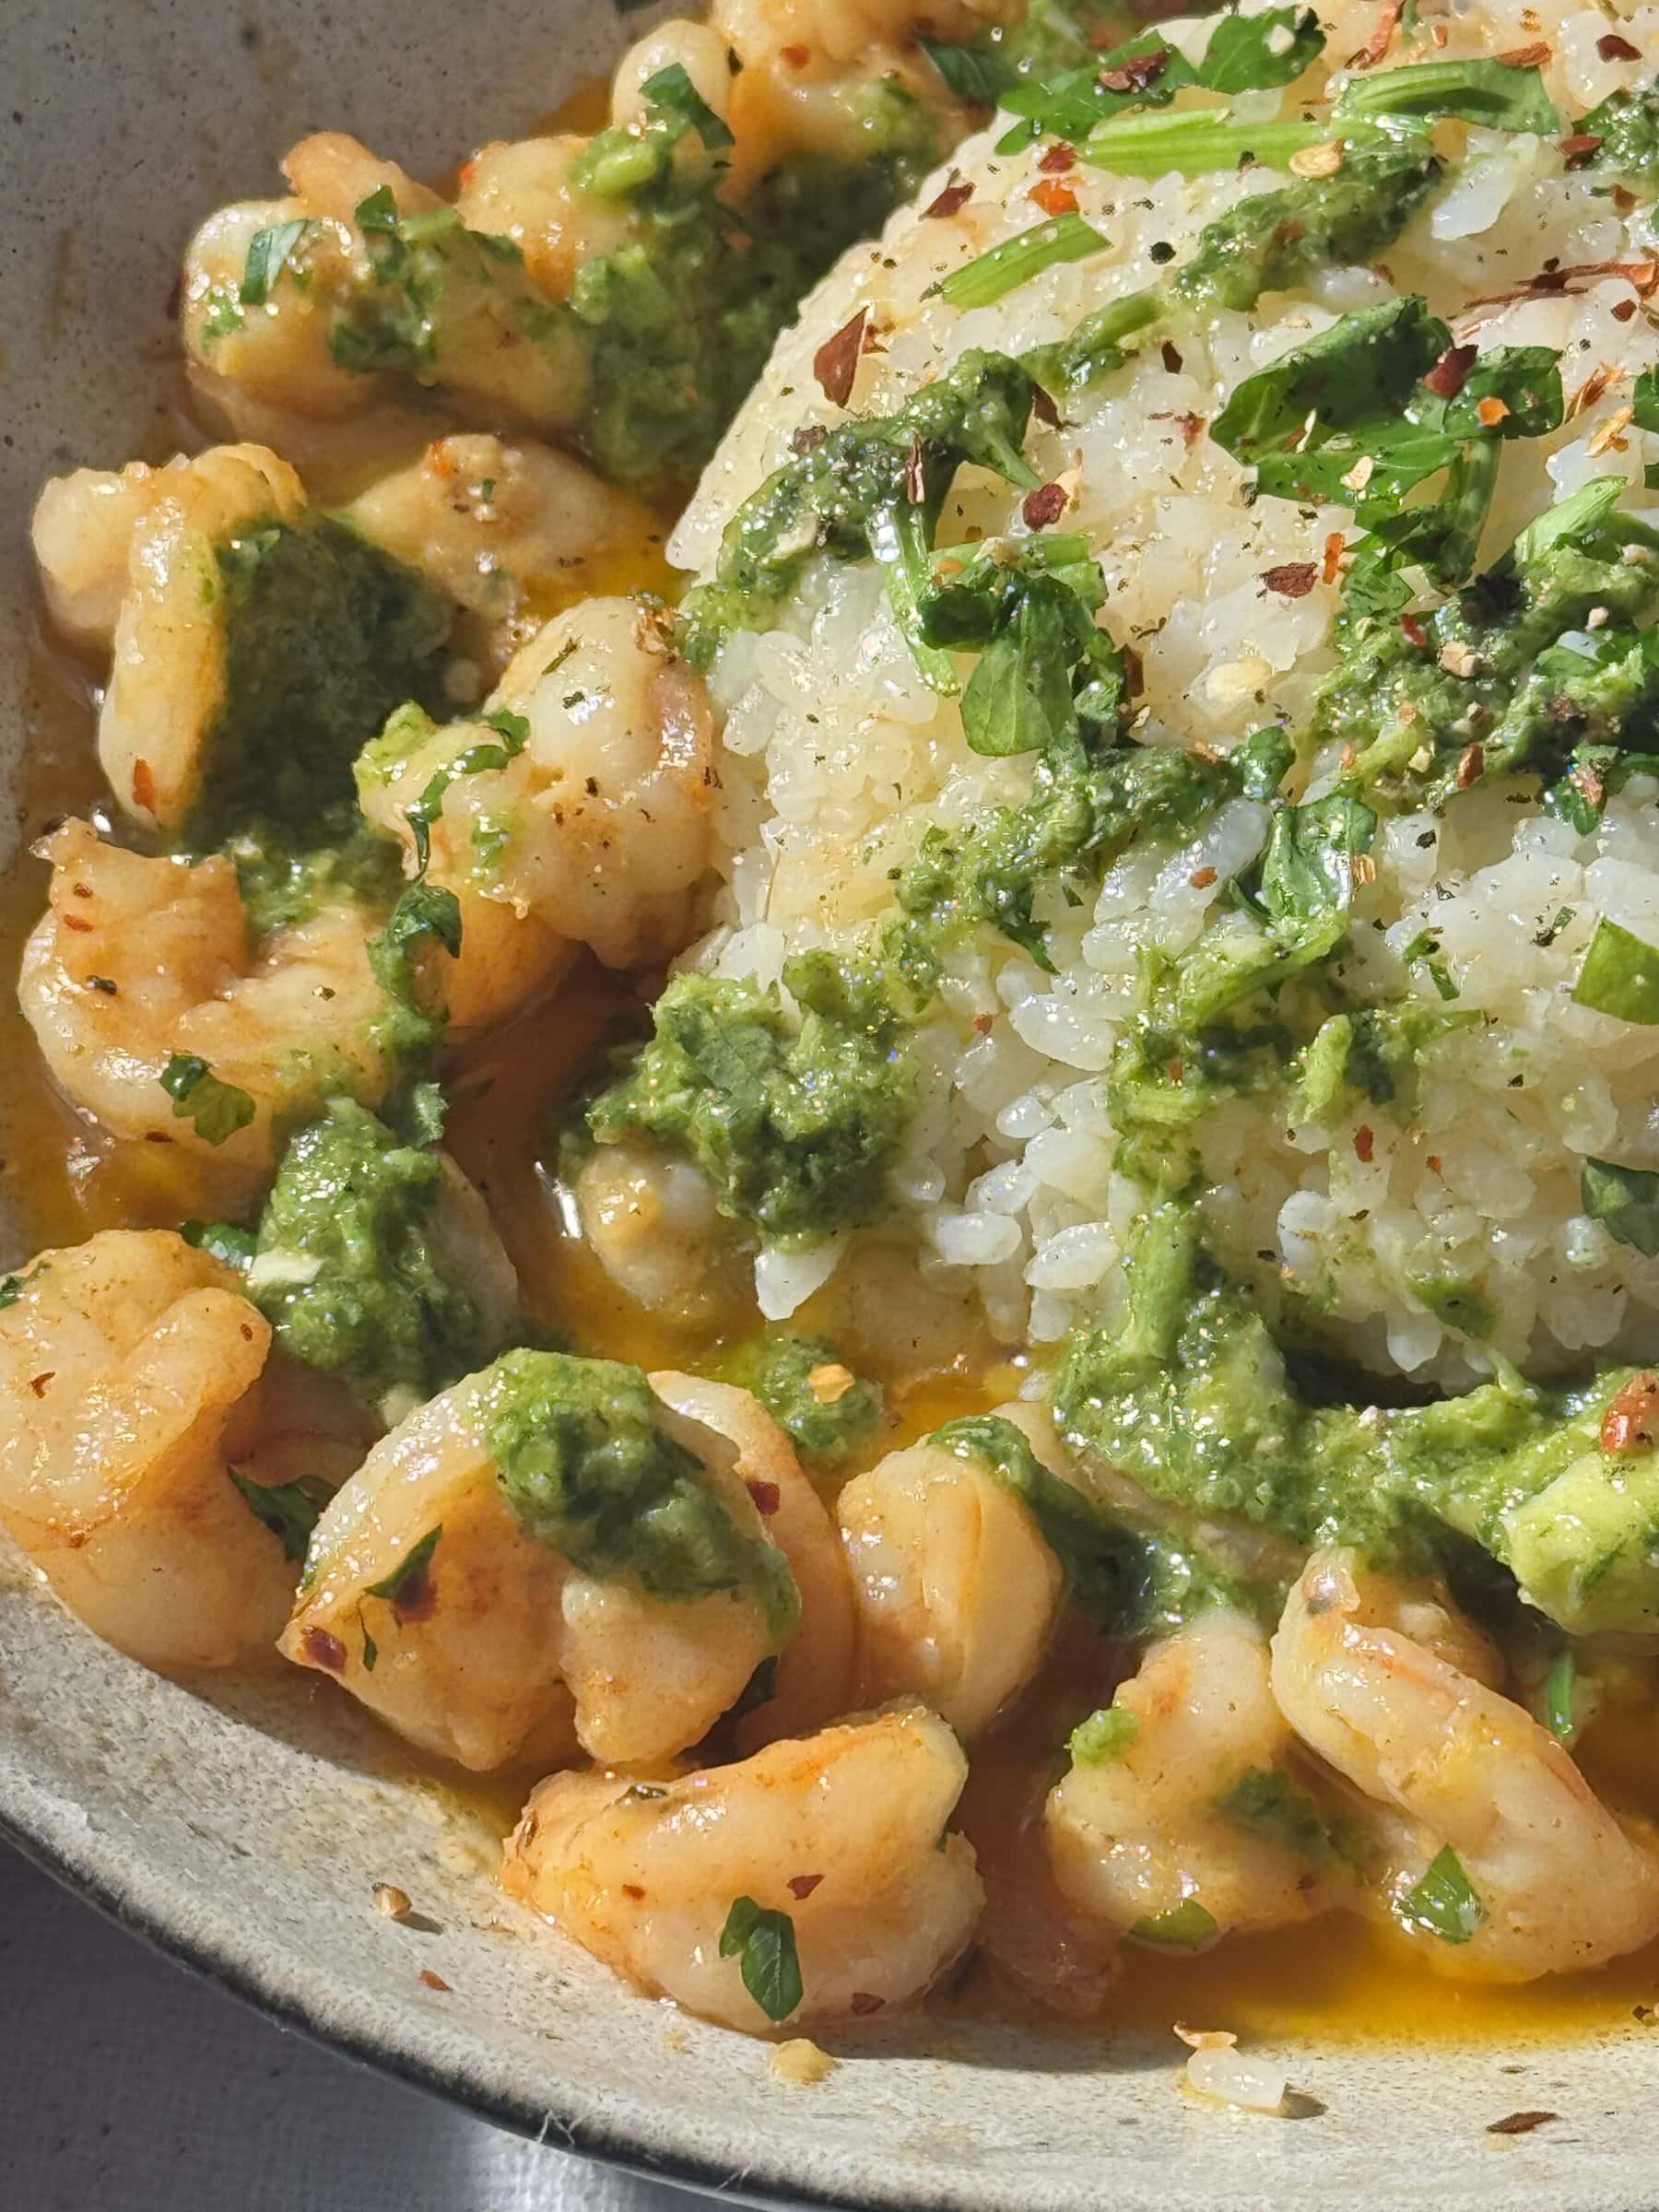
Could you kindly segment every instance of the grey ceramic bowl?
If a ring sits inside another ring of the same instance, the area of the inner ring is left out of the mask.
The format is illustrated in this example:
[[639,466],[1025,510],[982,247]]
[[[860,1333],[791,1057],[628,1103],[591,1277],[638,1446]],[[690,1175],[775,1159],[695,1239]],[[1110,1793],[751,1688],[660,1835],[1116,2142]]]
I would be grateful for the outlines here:
[[[1253,2206],[1547,2206],[1559,2212],[1637,2212],[1659,2200],[1648,2139],[1659,2050],[1641,2028],[1549,2049],[1300,2049],[1289,2072],[1324,2111],[1292,2123],[1231,2114],[1182,2097],[1177,2047],[955,2025],[863,2037],[820,2087],[794,2089],[771,2075],[764,2048],[637,1999],[496,1896],[488,1824],[407,1778],[382,1737],[341,1716],[334,1695],[183,1687],[143,1672],[83,1632],[13,1563],[0,1560],[0,1819],[26,1848],[122,1920],[289,2022],[535,2136],[750,2201],[1006,2212]],[[524,126],[622,44],[628,29],[600,0],[474,0],[466,9],[418,0],[242,0],[241,6],[168,0],[0,0],[0,772],[11,786],[22,727],[22,657],[31,594],[26,520],[40,478],[73,462],[113,465],[152,442],[169,341],[166,307],[180,245],[194,217],[222,199],[267,192],[276,155],[307,128],[341,125],[418,170],[438,168],[483,137]],[[1561,2118],[1527,2136],[1492,2137],[1486,2124],[1517,2107],[1550,2107]],[[424,1924],[395,1925],[371,1908],[380,1879],[410,1891]],[[20,1256],[0,1217],[0,1261]]]

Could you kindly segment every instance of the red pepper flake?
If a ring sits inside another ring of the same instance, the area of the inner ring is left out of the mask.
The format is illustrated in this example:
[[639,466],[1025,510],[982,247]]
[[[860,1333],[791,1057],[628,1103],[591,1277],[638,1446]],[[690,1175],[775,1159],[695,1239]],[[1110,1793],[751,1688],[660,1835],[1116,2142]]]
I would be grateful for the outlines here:
[[1144,664],[1141,654],[1131,645],[1126,644],[1120,648],[1127,695],[1132,699],[1142,696],[1144,692]]
[[1185,446],[1190,451],[1201,437],[1206,428],[1206,418],[1201,415],[1188,411],[1184,412],[1155,412],[1151,418],[1173,423],[1181,432]]
[[825,1877],[820,1874],[806,1874],[789,1878],[786,1886],[796,1900],[803,1900],[811,1895]]
[[69,912],[65,912],[59,916],[63,926],[76,934],[88,934],[93,931],[94,924],[83,917]]
[[924,211],[924,218],[943,219],[955,216],[971,197],[975,188],[972,182],[963,179],[953,168],[944,187]]
[[1570,779],[1592,808],[1599,810],[1606,797],[1606,781],[1588,762],[1581,761],[1570,772]]
[[1163,367],[1170,374],[1179,374],[1183,369],[1183,359],[1176,347],[1167,339],[1160,344],[1160,356]]
[[1619,301],[1610,310],[1613,319],[1622,324],[1630,322],[1637,313],[1637,306],[1634,300],[1626,299]]
[[1270,243],[1277,248],[1290,245],[1299,241],[1306,235],[1306,226],[1299,220],[1292,219],[1279,223],[1272,234]]
[[1597,38],[1596,46],[1598,56],[1606,62],[1625,61],[1636,61],[1641,59],[1640,49],[1618,33],[1608,33]]
[[1400,617],[1400,628],[1407,641],[1416,648],[1422,649],[1429,645],[1428,634],[1420,619],[1415,614],[1405,614]]
[[1659,1379],[1650,1371],[1644,1371],[1627,1382],[1610,1402],[1601,1425],[1599,1441],[1603,1451],[1618,1456],[1652,1447],[1659,1429]]
[[1057,429],[1060,423],[1058,409],[1053,398],[1041,384],[1034,383],[1031,388],[1031,412],[1034,418],[1047,428]]
[[1486,2132],[1491,2135],[1505,2136],[1527,2134],[1543,2124],[1556,2120],[1560,2116],[1552,2111],[1543,2110],[1527,2110],[1511,2113],[1488,2125]]
[[1261,579],[1271,592],[1291,599],[1298,599],[1305,595],[1313,588],[1318,573],[1317,564],[1310,561],[1277,565],[1262,573]]
[[424,1620],[430,1618],[436,1609],[436,1594],[430,1565],[401,1584],[393,1602],[394,1616],[401,1623]]
[[1388,0],[1366,45],[1348,57],[1346,66],[1351,70],[1364,70],[1373,66],[1384,57],[1394,37],[1404,5],[1404,0]]
[[981,1012],[972,1017],[971,1026],[977,1035],[985,1036],[990,1035],[994,1026],[994,1017],[988,1013]]
[[1442,1162],[1441,1157],[1437,1155],[1426,1155],[1426,1163],[1430,1171],[1439,1176],[1442,1171]]
[[1041,485],[1027,495],[1022,505],[1022,517],[1028,528],[1037,532],[1058,521],[1066,510],[1067,497],[1064,488],[1057,481]]
[[1478,743],[1472,743],[1465,748],[1458,759],[1454,774],[1455,787],[1462,792],[1469,789],[1479,780],[1484,771],[1484,749]]
[[1063,141],[1057,141],[1045,151],[1038,165],[1041,171],[1052,174],[1065,173],[1075,166],[1076,157],[1074,147]]
[[1500,65],[1519,70],[1541,66],[1551,59],[1552,48],[1547,41],[1539,40],[1524,46],[1495,56]]
[[29,1388],[37,1398],[43,1397],[47,1388],[54,1379],[55,1371],[46,1371],[29,1379]]
[[1191,888],[1201,889],[1207,888],[1218,880],[1218,872],[1214,866],[1206,865],[1195,870],[1189,877],[1189,884]]
[[1098,80],[1103,88],[1118,94],[1139,91],[1163,75],[1170,64],[1171,51],[1166,47],[1158,47],[1144,54],[1128,56],[1121,63],[1100,70]]
[[792,43],[780,49],[782,58],[793,68],[799,69],[806,67],[811,59],[811,48],[804,43]]
[[343,1671],[347,1657],[346,1647],[340,1639],[322,1628],[311,1627],[305,1630],[301,1641],[305,1658],[314,1665],[336,1673]]
[[1586,159],[1596,151],[1604,141],[1598,134],[1582,132],[1569,135],[1557,142],[1558,151],[1570,162]]
[[1446,348],[1422,380],[1424,386],[1438,397],[1448,401],[1455,397],[1462,389],[1477,357],[1477,347],[1473,345],[1458,345]]
[[1354,1133],[1353,1147],[1356,1155],[1362,1164],[1370,1164],[1373,1159],[1374,1146],[1374,1134],[1370,1124],[1360,1124]]
[[140,759],[135,760],[132,771],[132,786],[134,798],[137,806],[147,810],[153,809],[156,792],[153,773],[147,760]]
[[622,1885],[623,1894],[634,1901],[641,1901],[647,1893],[643,1887],[633,1883],[626,1883]]
[[451,1985],[441,1976],[431,1969],[422,1968],[418,1978],[423,1985],[432,1990],[441,1993],[450,1993]]
[[1055,178],[1044,178],[1030,189],[1027,196],[1049,217],[1055,218],[1077,212],[1078,205],[1077,194],[1071,187]]
[[1323,565],[1323,581],[1328,584],[1335,581],[1340,572],[1343,557],[1346,550],[1346,540],[1342,531],[1332,531],[1324,540]]
[[886,2001],[883,1997],[867,1992],[853,1992],[849,1998],[849,2010],[855,2017],[868,2016],[883,2008]]
[[778,1512],[781,1502],[781,1488],[775,1482],[750,1479],[747,1482],[747,1487],[758,1511],[763,1516],[769,1517]]
[[1512,411],[1507,403],[1500,397],[1495,394],[1489,394],[1481,398],[1477,404],[1476,411],[1480,423],[1488,428],[1495,428],[1510,416]]
[[829,433],[826,426],[814,424],[799,427],[792,435],[790,442],[793,452],[798,455],[803,455],[825,442]]
[[846,406],[851,396],[869,312],[866,308],[862,308],[816,351],[813,361],[814,374],[827,398],[838,406]]

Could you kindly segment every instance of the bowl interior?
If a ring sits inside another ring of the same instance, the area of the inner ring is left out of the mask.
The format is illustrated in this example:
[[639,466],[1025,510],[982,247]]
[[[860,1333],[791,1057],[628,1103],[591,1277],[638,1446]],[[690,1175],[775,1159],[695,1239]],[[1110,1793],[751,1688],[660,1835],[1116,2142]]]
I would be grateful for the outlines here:
[[[1654,2201],[1646,2160],[1628,2124],[1653,2077],[1641,2033],[1528,2051],[1380,2048],[1298,2051],[1291,2077],[1323,2109],[1294,2124],[1241,2118],[1182,2098],[1175,2045],[956,2022],[861,2035],[820,2087],[792,2089],[770,2073],[765,2049],[634,1997],[500,1899],[491,1885],[497,1831],[484,1812],[411,1776],[371,1725],[345,1714],[327,1686],[183,1685],[153,1677],[96,1642],[6,1558],[0,1560],[0,1818],[23,1843],[130,1924],[300,2026],[530,2133],[750,2199],[1049,2212],[1105,2201],[1124,2208],[1399,2203],[1408,2183],[1446,2208],[1506,2204],[1526,2192],[1561,2207],[1633,2207]],[[269,14],[176,0],[88,0],[69,17],[50,0],[11,0],[0,27],[0,858],[16,843],[32,589],[26,518],[41,477],[77,463],[111,465],[166,445],[171,288],[191,221],[221,200],[271,192],[276,157],[309,128],[346,127],[418,171],[440,170],[486,136],[524,130],[638,30],[595,0],[479,0],[462,13],[432,0],[294,0]],[[1529,2137],[1489,2138],[1485,2124],[1520,2106],[1553,2108],[1563,2121]],[[422,1924],[396,1925],[372,1912],[371,1887],[385,1879],[411,1892]],[[0,1169],[0,1258],[19,1253]]]

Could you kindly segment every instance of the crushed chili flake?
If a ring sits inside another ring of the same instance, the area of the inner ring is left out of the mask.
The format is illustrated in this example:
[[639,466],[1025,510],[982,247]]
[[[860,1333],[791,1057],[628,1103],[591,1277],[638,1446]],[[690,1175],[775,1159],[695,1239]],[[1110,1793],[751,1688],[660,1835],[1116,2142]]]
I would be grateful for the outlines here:
[[1165,339],[1160,344],[1160,356],[1163,367],[1171,374],[1179,374],[1183,367],[1183,358],[1171,341]]
[[1041,384],[1033,384],[1031,394],[1031,413],[1039,422],[1051,429],[1058,428],[1060,421],[1058,410],[1053,398]]
[[1052,174],[1067,172],[1075,166],[1076,157],[1074,149],[1068,143],[1058,141],[1046,150],[1038,164],[1039,170]]
[[62,924],[66,928],[77,934],[88,934],[92,932],[94,924],[83,917],[76,914],[65,912],[61,917]]
[[1597,457],[1611,450],[1625,451],[1627,442],[1623,434],[1634,418],[1634,406],[1627,405],[1616,409],[1594,432],[1587,443],[1587,452],[1593,457]]
[[1484,771],[1484,749],[1478,743],[1473,743],[1465,748],[1458,759],[1454,774],[1455,788],[1465,792],[1479,780]]
[[1506,402],[1497,394],[1488,394],[1477,401],[1476,411],[1478,418],[1487,428],[1494,428],[1508,417],[1512,411]]
[[1155,412],[1150,418],[1173,423],[1180,431],[1186,447],[1191,450],[1206,429],[1206,418],[1194,412]]
[[1022,505],[1022,517],[1028,528],[1037,531],[1047,527],[1058,520],[1065,512],[1067,498],[1064,488],[1055,481],[1037,487],[1027,495]]
[[1125,57],[1123,63],[1100,70],[1098,81],[1104,89],[1117,93],[1139,91],[1160,76],[1169,66],[1171,53],[1168,47],[1158,47],[1144,54]]
[[906,497],[912,505],[920,506],[924,503],[926,494],[925,460],[922,438],[919,430],[914,436],[906,460],[904,483]]
[[780,49],[782,57],[793,67],[797,69],[806,67],[811,59],[811,48],[804,43],[792,43]]
[[421,1969],[418,1978],[422,1984],[429,1988],[441,1993],[450,1993],[451,1986],[443,1978],[430,1969]]
[[1348,57],[1346,66],[1351,70],[1363,70],[1372,67],[1384,57],[1394,37],[1404,6],[1404,0],[1388,0],[1371,36],[1363,47]]
[[1488,2125],[1486,2132],[1491,2135],[1503,2136],[1527,2134],[1541,2125],[1558,2119],[1560,2115],[1551,2111],[1539,2109],[1515,2112]]
[[1054,178],[1044,178],[1030,189],[1027,196],[1047,215],[1053,218],[1077,212],[1078,204],[1076,193],[1070,186]]
[[828,436],[828,429],[822,425],[806,425],[794,429],[790,441],[792,450],[798,455],[803,455],[823,443]]
[[973,195],[974,183],[964,179],[953,169],[941,191],[924,211],[924,218],[943,219],[956,215]]
[[839,406],[846,406],[851,396],[869,312],[863,307],[815,352],[812,371],[827,398]]
[[1581,132],[1569,135],[1557,142],[1557,149],[1566,160],[1572,161],[1587,158],[1597,150],[1603,142],[1601,136],[1596,134]]
[[746,1486],[758,1512],[764,1517],[770,1517],[777,1512],[781,1504],[781,1489],[777,1484],[770,1481],[749,1479]]
[[1611,1400],[1601,1424],[1599,1441],[1603,1450],[1618,1456],[1652,1447],[1659,1431],[1659,1379],[1650,1371],[1643,1371],[1626,1383]]
[[820,1874],[806,1874],[788,1878],[786,1886],[796,1900],[803,1900],[811,1895],[825,1877]]
[[153,773],[147,760],[140,759],[135,760],[132,771],[132,786],[134,798],[137,806],[147,810],[152,810],[156,794]]
[[1130,698],[1139,697],[1144,692],[1144,664],[1141,654],[1132,646],[1126,644],[1121,648],[1126,691]]
[[56,1371],[46,1371],[30,1378],[29,1384],[31,1393],[39,1398],[43,1396],[46,1390],[54,1378]]
[[623,1893],[635,1901],[642,1900],[647,1893],[644,1887],[631,1883],[624,1883],[622,1886]]
[[994,1018],[988,1013],[979,1013],[973,1017],[971,1025],[976,1034],[985,1036],[990,1034],[994,1026]]
[[1208,888],[1218,880],[1218,870],[1213,866],[1206,865],[1193,872],[1188,878],[1190,888],[1201,889]]
[[1295,562],[1277,565],[1261,573],[1261,580],[1270,591],[1286,597],[1295,599],[1306,595],[1313,587],[1318,576],[1317,563],[1310,562]]
[[1606,62],[1641,60],[1640,49],[1618,33],[1607,33],[1599,37],[1596,42],[1596,50],[1599,57]]
[[1477,357],[1478,348],[1473,345],[1454,345],[1441,353],[1433,367],[1422,380],[1424,386],[1440,398],[1451,401],[1461,391]]
[[1420,619],[1414,614],[1405,614],[1400,617],[1400,628],[1407,641],[1418,649],[1426,648],[1429,641],[1428,634]]
[[1327,584],[1335,582],[1340,572],[1347,541],[1342,531],[1332,531],[1324,540],[1323,565],[1323,581]]
[[1426,1163],[1431,1172],[1437,1175],[1441,1174],[1442,1170],[1442,1162],[1441,1157],[1437,1155],[1426,1155]]
[[849,2010],[854,2016],[866,2016],[883,2008],[886,2001],[882,1996],[865,1992],[855,1992],[851,1994],[849,2000]]
[[1374,1134],[1370,1124],[1360,1124],[1354,1133],[1353,1147],[1356,1155],[1362,1164],[1369,1164],[1372,1161],[1374,1149]]
[[1619,371],[1610,364],[1601,364],[1568,399],[1567,415],[1571,418],[1584,411],[1600,399]]
[[1495,57],[1500,65],[1519,70],[1542,66],[1551,59],[1552,48],[1547,41],[1537,40],[1524,46],[1500,54]]
[[1630,322],[1637,312],[1636,303],[1632,299],[1622,300],[1613,306],[1611,312],[1613,319],[1622,324]]
[[301,1641],[306,1658],[313,1665],[333,1672],[343,1671],[347,1657],[346,1647],[339,1638],[321,1628],[310,1627],[304,1630]]

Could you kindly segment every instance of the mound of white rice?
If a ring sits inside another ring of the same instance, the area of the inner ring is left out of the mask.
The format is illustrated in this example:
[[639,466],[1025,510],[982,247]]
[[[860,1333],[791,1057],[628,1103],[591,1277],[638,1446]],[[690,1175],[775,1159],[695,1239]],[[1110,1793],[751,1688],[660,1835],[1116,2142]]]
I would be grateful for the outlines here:
[[[1659,786],[1632,781],[1589,837],[1482,788],[1446,811],[1385,821],[1355,909],[1347,980],[1369,996],[1433,995],[1428,978],[1403,972],[1400,949],[1430,923],[1473,1025],[1428,1056],[1418,1117],[1408,1129],[1362,1102],[1334,1125],[1286,1126],[1282,1098],[1224,1102],[1199,1127],[1217,1252],[1250,1277],[1282,1281],[1341,1324],[1349,1348],[1379,1368],[1461,1382],[1485,1364],[1412,1293],[1412,1281],[1453,1273],[1480,1288],[1500,1318],[1498,1348],[1541,1369],[1653,1341],[1659,1269],[1580,1211],[1584,1155],[1659,1169],[1659,1033],[1575,1006],[1570,992],[1598,915],[1659,940]],[[1347,512],[1247,498],[1248,476],[1204,430],[1237,382],[1354,308],[1415,290],[1462,336],[1559,348],[1569,419],[1554,437],[1507,445],[1485,554],[1592,476],[1623,473],[1635,512],[1656,504],[1641,488],[1659,440],[1630,427],[1630,380],[1659,359],[1659,335],[1629,276],[1586,273],[1556,296],[1477,305],[1547,268],[1640,263],[1655,252],[1649,213],[1568,166],[1552,142],[1468,129],[1465,157],[1376,268],[1333,268],[1310,288],[1156,343],[1028,443],[1035,466],[1073,489],[1065,528],[1088,531],[1110,584],[1102,619],[1145,669],[1137,741],[1225,748],[1277,712],[1299,721],[1332,659],[1333,582],[1288,598],[1263,580],[1283,563],[1320,563],[1332,532],[1359,535]],[[1265,807],[1235,801],[1185,850],[1134,850],[1053,934],[1053,977],[991,931],[957,964],[924,1043],[924,1105],[894,1186],[930,1274],[973,1291],[1006,1340],[1049,1344],[1098,1302],[1141,1194],[1114,1171],[1103,1071],[1131,1006],[1138,950],[1185,947],[1266,831]],[[773,630],[733,636],[712,676],[726,746],[718,923],[691,960],[724,974],[775,978],[789,952],[829,943],[892,910],[892,875],[926,826],[1026,794],[1030,761],[982,759],[965,747],[957,706],[922,683],[869,567],[819,560]],[[963,313],[924,292],[942,274],[1034,223],[1041,144],[1006,159],[991,150],[1006,119],[955,157],[973,195],[948,218],[900,213],[877,246],[856,249],[811,300],[711,469],[672,547],[682,567],[706,569],[732,509],[783,457],[799,425],[840,420],[811,375],[812,352],[862,307],[879,343],[861,359],[850,413],[884,413],[972,345],[1015,353],[1060,336],[1106,298],[1140,288],[1241,195],[1283,185],[1282,171],[1125,181],[1079,163],[1065,178],[1111,251],[1041,276],[989,308]],[[1421,6],[1383,65],[1548,45],[1545,82],[1571,114],[1650,75],[1659,53],[1659,6],[1612,14],[1641,61],[1603,59],[1609,13],[1506,0]],[[1019,494],[969,471],[953,501],[964,524],[1020,535]],[[1321,0],[1334,70],[1371,38],[1379,6]],[[1167,26],[1173,42],[1201,52],[1207,24]],[[1251,120],[1281,111],[1275,92],[1252,96]]]

